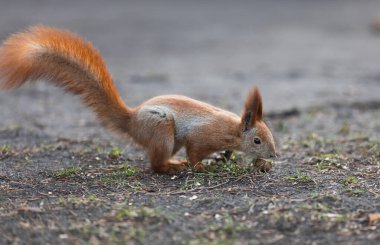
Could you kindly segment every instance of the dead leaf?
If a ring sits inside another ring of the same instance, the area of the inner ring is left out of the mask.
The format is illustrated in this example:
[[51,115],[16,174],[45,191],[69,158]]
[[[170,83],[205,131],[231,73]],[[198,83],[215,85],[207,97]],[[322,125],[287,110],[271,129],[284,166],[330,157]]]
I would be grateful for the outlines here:
[[42,209],[38,207],[22,206],[24,207],[20,207],[16,210],[19,212],[30,212],[39,213],[43,212],[43,209]]
[[368,215],[369,219],[369,225],[372,226],[376,224],[380,219],[380,213],[373,213]]
[[19,224],[22,228],[27,229],[29,229],[31,226],[32,225],[28,222],[20,222]]

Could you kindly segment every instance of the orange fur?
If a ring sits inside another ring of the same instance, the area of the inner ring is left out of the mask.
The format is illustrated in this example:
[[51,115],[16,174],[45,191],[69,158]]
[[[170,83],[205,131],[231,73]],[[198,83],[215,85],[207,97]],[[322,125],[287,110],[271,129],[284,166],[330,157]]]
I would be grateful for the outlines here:
[[[183,161],[178,162],[169,159],[181,148],[185,146],[188,157],[188,163],[200,170],[204,169],[200,162],[211,153],[221,150],[242,150],[258,157],[267,158],[275,155],[275,148],[273,138],[270,131],[262,120],[262,99],[257,87],[250,91],[246,100],[243,114],[241,118],[235,114],[199,101],[176,95],[158,96],[147,101],[135,108],[128,108],[121,99],[108,72],[101,55],[90,43],[69,32],[49,27],[38,26],[29,28],[27,31],[10,36],[0,48],[0,87],[10,89],[18,87],[29,81],[44,79],[61,87],[67,91],[80,96],[85,104],[94,111],[103,125],[109,129],[130,135],[136,142],[146,148],[153,170],[162,173],[172,173],[183,170],[185,166]],[[263,142],[258,145],[253,141],[258,138]]]
[[97,116],[106,127],[125,132],[127,131],[127,124],[130,114],[120,97],[107,70],[102,58],[97,50],[89,43],[72,33],[47,27],[37,26],[31,28],[25,32],[12,35],[6,40],[0,50],[0,77],[3,79],[2,88],[9,89],[19,87],[29,80],[46,79],[74,94],[79,94],[82,98],[83,102],[96,112]]

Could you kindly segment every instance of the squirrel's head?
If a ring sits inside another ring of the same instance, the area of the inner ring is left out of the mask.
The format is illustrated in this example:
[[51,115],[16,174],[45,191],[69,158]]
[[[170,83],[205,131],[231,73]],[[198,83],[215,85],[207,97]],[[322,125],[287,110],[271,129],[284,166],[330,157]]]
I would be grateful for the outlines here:
[[263,105],[261,96],[259,91],[257,87],[253,87],[255,88],[251,89],[246,99],[241,121],[242,137],[242,150],[246,153],[254,156],[257,158],[271,158],[276,156],[275,145],[273,137],[271,132],[263,120]]

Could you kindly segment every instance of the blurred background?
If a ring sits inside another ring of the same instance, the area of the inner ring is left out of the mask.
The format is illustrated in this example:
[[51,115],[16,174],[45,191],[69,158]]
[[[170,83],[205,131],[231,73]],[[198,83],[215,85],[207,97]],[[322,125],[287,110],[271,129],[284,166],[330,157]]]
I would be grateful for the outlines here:
[[[178,93],[202,100],[240,114],[245,94],[254,85],[260,86],[264,99],[264,110],[269,113],[280,112],[296,108],[300,110],[315,106],[329,106],[336,104],[379,101],[380,81],[380,0],[345,1],[331,0],[289,0],[243,1],[168,0],[110,1],[102,0],[80,1],[69,0],[61,1],[28,0],[22,1],[0,0],[0,39],[4,40],[11,33],[22,30],[31,25],[40,24],[68,29],[91,41],[102,53],[121,95],[130,107],[156,95]],[[93,115],[81,105],[78,99],[44,83],[39,83],[11,92],[0,92],[0,124],[4,125],[17,122],[24,125],[52,128],[59,134],[79,134],[73,128],[83,129],[83,125],[95,121]]]

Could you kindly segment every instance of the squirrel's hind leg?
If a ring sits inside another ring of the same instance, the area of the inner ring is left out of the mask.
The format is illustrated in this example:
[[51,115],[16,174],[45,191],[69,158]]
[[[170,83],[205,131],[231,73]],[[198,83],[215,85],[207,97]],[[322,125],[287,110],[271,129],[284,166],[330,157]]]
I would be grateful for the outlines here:
[[169,160],[175,152],[175,142],[174,127],[170,124],[165,125],[161,124],[160,127],[155,130],[154,134],[151,139],[148,149],[148,153],[151,165],[152,171],[159,173],[174,174],[180,172],[184,170],[186,166],[184,161]]

